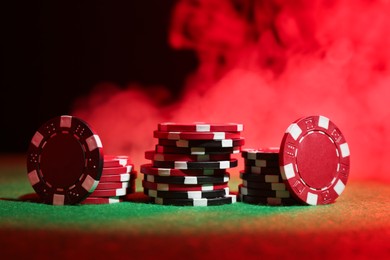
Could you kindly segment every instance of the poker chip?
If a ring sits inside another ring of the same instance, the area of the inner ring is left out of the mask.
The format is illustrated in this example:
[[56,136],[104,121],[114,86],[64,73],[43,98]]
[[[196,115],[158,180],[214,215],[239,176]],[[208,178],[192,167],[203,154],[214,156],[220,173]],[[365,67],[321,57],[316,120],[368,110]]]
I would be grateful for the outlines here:
[[145,154],[145,159],[147,159],[157,161],[192,161],[196,162],[211,161],[217,161],[230,160],[231,158],[230,154],[216,154],[212,155],[212,154],[199,155],[177,154],[172,154],[156,153],[153,151],[146,151]]
[[189,185],[204,184],[208,184],[227,183],[229,180],[229,174],[226,174],[222,176],[163,176],[149,175],[145,174],[143,179],[149,182],[163,183],[172,184],[184,184]]
[[280,168],[272,167],[273,168],[268,167],[264,167],[252,166],[245,165],[244,170],[246,173],[257,174],[272,175],[276,175],[280,176]]
[[255,189],[244,187],[241,183],[239,186],[239,194],[246,195],[261,197],[266,197],[285,198],[290,198],[291,196],[289,191],[287,190],[281,190],[261,189]]
[[298,203],[295,199],[289,198],[282,198],[262,197],[255,196],[243,195],[241,194],[238,196],[239,200],[239,201],[251,204],[272,205],[270,206],[289,205],[297,205]]
[[279,168],[279,161],[275,161],[259,159],[254,160],[248,159],[245,160],[245,165],[248,166],[253,166],[265,168]]
[[287,129],[281,142],[279,155],[281,175],[285,182],[287,187],[293,196],[298,200],[306,204],[311,205],[328,204],[333,202],[341,195],[344,190],[348,180],[350,163],[350,150],[345,138],[339,128],[329,118],[321,116],[315,116],[303,117],[293,122]]
[[190,199],[171,199],[169,198],[151,197],[152,201],[156,204],[164,205],[181,206],[215,206],[220,205],[231,204],[236,203],[236,195],[225,195],[227,196],[216,198],[212,198]]
[[284,183],[269,183],[253,182],[245,180],[243,180],[242,185],[244,187],[252,189],[257,189],[266,190],[264,189],[276,191],[281,190],[286,190],[286,187]]
[[279,152],[280,148],[278,147],[269,147],[269,148],[249,149],[247,148],[242,150],[241,154],[243,158],[251,160],[262,160],[279,161]]
[[239,164],[237,159],[232,159],[229,161],[209,161],[201,162],[179,161],[153,161],[153,167],[160,168],[164,168],[183,169],[226,169],[230,168],[235,167]]
[[27,152],[27,166],[28,178],[33,188],[43,202],[48,204],[59,205],[67,205],[79,203],[91,194],[95,189],[99,182],[102,173],[103,163],[103,153],[101,140],[95,131],[85,122],[79,118],[67,115],[63,115],[51,119],[44,123],[33,136]]
[[79,203],[82,204],[113,204],[121,202],[124,200],[123,197],[122,197],[116,196],[118,197],[88,197]]
[[163,146],[182,147],[206,147],[204,148],[219,147],[227,148],[230,147],[236,147],[241,146],[245,144],[245,141],[243,137],[235,139],[213,140],[175,140],[163,139],[159,139],[158,144]]
[[130,164],[129,165],[117,167],[107,167],[109,168],[104,167],[102,171],[103,176],[104,175],[108,175],[123,174],[131,172],[134,167],[134,165]]
[[193,199],[210,198],[214,198],[223,197],[229,195],[229,188],[225,188],[220,190],[204,191],[182,191],[184,192],[176,191],[175,192],[169,191],[163,191],[147,189],[144,189],[144,194],[150,197],[154,197],[155,198],[159,197],[162,198],[183,199]]
[[158,130],[161,131],[174,131],[197,132],[222,132],[220,131],[227,132],[239,132],[243,131],[243,126],[244,125],[235,123],[217,124],[210,124],[202,122],[193,123],[189,124],[182,124],[171,122],[164,122],[158,124]]
[[107,200],[106,197],[126,196],[126,191],[133,187],[137,176],[128,156],[122,155],[103,155],[103,146],[97,133],[84,121],[76,117],[68,115],[62,115],[51,119],[44,123],[33,136],[27,152],[27,173],[30,183],[42,202],[55,205],[94,204],[112,203],[116,200]]
[[105,168],[116,167],[121,167],[130,164],[130,161],[128,156],[121,155],[123,156],[115,155],[105,155],[104,158],[104,166]]
[[154,131],[154,137],[156,138],[172,140],[218,140],[233,139],[240,138],[240,133],[218,132],[170,132]]
[[126,188],[120,188],[118,189],[108,189],[96,190],[90,195],[93,197],[109,197],[122,196],[126,195]]
[[283,181],[281,177],[282,176],[277,175],[255,174],[248,173],[244,171],[240,171],[240,178],[249,182],[253,182],[272,183],[282,183]]
[[114,189],[123,189],[128,188],[129,184],[128,182],[99,182],[99,183],[96,188],[95,191],[97,190]]
[[126,182],[130,180],[131,174],[129,173],[123,173],[125,174],[108,175],[102,175],[101,177],[101,181],[104,182]]
[[208,176],[212,175],[216,176],[220,176],[226,174],[226,169],[195,169],[185,170],[166,168],[154,168],[152,164],[144,164],[140,166],[141,170],[141,174],[142,173],[149,175],[168,176],[198,176],[203,175]]
[[239,146],[237,147],[176,147],[168,146],[156,145],[155,150],[156,153],[171,154],[186,154],[193,155],[224,154],[237,154],[241,151]]
[[142,186],[147,189],[163,191],[206,191],[219,190],[223,189],[228,188],[228,184],[227,183],[221,184],[210,184],[194,185],[174,184],[159,183],[151,182],[143,180],[142,182]]

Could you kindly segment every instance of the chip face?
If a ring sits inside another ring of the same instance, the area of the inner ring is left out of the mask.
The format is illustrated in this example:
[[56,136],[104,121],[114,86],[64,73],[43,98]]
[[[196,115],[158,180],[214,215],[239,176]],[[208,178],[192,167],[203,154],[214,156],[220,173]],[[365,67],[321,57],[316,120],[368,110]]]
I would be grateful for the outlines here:
[[333,202],[340,196],[344,189],[348,180],[350,164],[350,153],[349,148],[344,136],[336,125],[326,117],[322,116],[309,116],[297,120],[289,126],[281,142],[279,158],[280,168],[282,177],[291,193],[298,200],[310,205],[328,204]]
[[42,125],[35,134],[32,139],[27,152],[27,168],[29,180],[33,188],[46,204],[61,205],[77,204],[83,200],[94,191],[101,177],[103,165],[103,153],[102,144],[98,135],[82,120],[72,116],[64,115],[51,119]]

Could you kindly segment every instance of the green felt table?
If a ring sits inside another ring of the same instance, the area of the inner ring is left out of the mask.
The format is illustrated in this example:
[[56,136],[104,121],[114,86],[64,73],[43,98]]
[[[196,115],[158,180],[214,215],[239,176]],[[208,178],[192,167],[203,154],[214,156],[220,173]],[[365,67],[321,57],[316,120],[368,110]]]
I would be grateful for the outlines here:
[[[108,205],[53,206],[25,201],[19,199],[34,192],[26,176],[25,160],[23,155],[12,156],[4,155],[0,157],[0,250],[2,259],[68,259],[75,258],[100,259],[104,258],[123,259],[212,259],[223,257],[230,259],[246,258],[257,259],[265,257],[276,258],[339,258],[352,257],[372,259],[382,259],[390,257],[390,185],[386,183],[350,179],[345,191],[334,204],[322,206],[267,206],[251,205],[239,202],[230,205],[207,207],[182,207],[154,205],[147,202],[142,195],[140,175],[137,180],[137,193],[132,201]],[[236,192],[240,179],[234,175],[229,182],[230,189]]]

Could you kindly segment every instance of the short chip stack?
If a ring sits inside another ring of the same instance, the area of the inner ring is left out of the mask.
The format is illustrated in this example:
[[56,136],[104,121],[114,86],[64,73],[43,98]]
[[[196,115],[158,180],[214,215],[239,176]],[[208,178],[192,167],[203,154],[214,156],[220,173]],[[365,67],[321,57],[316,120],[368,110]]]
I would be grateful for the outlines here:
[[126,195],[134,193],[136,188],[135,181],[137,177],[137,173],[134,169],[134,165],[130,163],[129,156],[110,156],[105,155],[102,173],[100,180],[94,191],[85,199],[80,204],[108,204],[117,203],[123,201]]
[[288,205],[297,204],[296,200],[292,198],[284,183],[280,172],[279,163],[279,148],[269,148],[265,149],[245,149],[241,152],[244,159],[245,169],[240,172],[240,178],[244,181],[239,186],[239,197],[242,202],[254,204],[277,205]]
[[154,203],[164,205],[187,206],[205,206],[231,204],[236,202],[236,196],[230,194],[228,183],[230,176],[226,169],[238,166],[238,160],[233,158],[230,155],[239,153],[244,141],[240,134],[243,129],[243,125],[234,123],[220,124],[194,123],[187,124],[169,123],[159,123],[158,130],[154,131],[154,137],[159,139],[154,151],[145,151],[145,158],[152,161],[150,164],[141,165],[141,171],[144,175],[143,186],[145,194],[149,196]]
[[127,156],[104,156],[102,143],[96,132],[84,121],[74,116],[62,115],[49,120],[40,127],[33,136],[27,152],[27,175],[32,186],[43,203],[57,205],[92,204],[103,204],[120,202],[126,194],[135,192],[135,181],[137,174]]

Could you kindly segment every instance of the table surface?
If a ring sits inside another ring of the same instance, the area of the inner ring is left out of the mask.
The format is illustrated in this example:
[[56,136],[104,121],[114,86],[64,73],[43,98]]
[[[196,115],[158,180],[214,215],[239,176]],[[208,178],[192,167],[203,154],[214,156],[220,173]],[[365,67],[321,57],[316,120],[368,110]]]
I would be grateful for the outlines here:
[[[220,257],[235,259],[239,257],[254,258],[264,257],[279,258],[305,258],[312,257],[321,258],[338,257],[378,258],[382,259],[390,257],[390,184],[382,182],[355,180],[351,177],[344,192],[334,204],[321,206],[265,206],[245,204],[240,202],[230,205],[207,207],[182,207],[154,205],[146,201],[140,185],[141,175],[137,178],[137,193],[133,197],[132,201],[108,205],[53,206],[30,202],[22,199],[34,192],[26,176],[25,160],[23,155],[1,155],[0,160],[0,247],[1,255],[9,258],[24,257],[44,259],[48,258],[67,259],[73,257],[94,258],[111,257],[116,259],[135,258],[151,259],[162,258],[213,259]],[[240,179],[234,175],[229,182],[230,189],[236,192]]]

